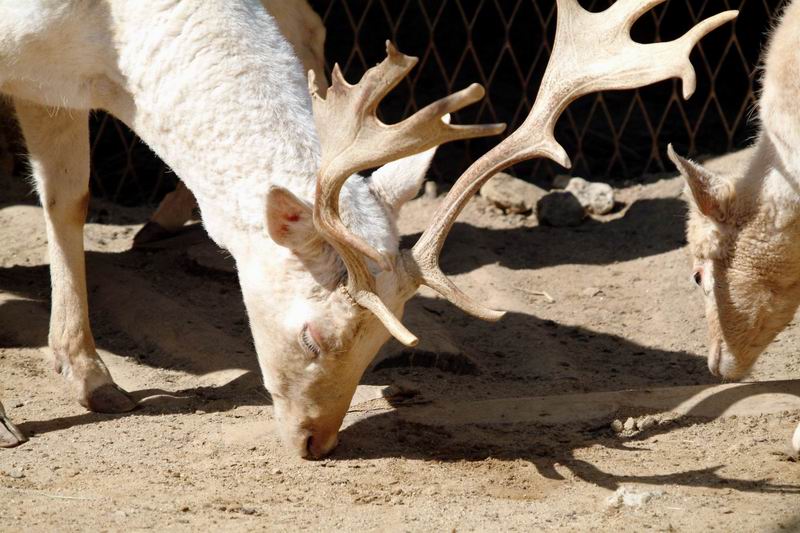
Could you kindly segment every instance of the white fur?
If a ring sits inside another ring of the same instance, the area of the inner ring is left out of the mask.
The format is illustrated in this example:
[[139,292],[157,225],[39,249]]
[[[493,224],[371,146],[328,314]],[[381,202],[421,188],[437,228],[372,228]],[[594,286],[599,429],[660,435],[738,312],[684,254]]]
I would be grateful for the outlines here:
[[[170,0],[0,0],[0,91],[14,99],[31,152],[35,179],[45,207],[50,248],[53,301],[50,341],[58,369],[67,377],[79,399],[90,408],[115,411],[129,408],[122,396],[100,400],[94,392],[114,383],[96,353],[88,321],[81,234],[88,191],[88,110],[102,108],[124,121],[175,171],[196,197],[209,235],[235,257],[265,382],[273,395],[282,433],[301,455],[324,455],[336,442],[336,434],[360,376],[388,335],[379,322],[337,288],[345,272],[336,253],[312,231],[295,228],[309,245],[301,251],[282,247],[270,237],[266,215],[282,220],[284,206],[268,206],[267,193],[276,186],[292,193],[303,213],[313,204],[320,153],[305,76],[296,55],[258,0],[213,0],[193,2]],[[394,219],[401,204],[416,193],[433,152],[379,170],[372,181],[354,176],[342,192],[343,221],[379,249],[395,253],[399,242]],[[398,315],[407,296],[398,273],[389,272],[377,276],[377,292]],[[309,365],[310,355],[298,341],[304,324],[310,324],[325,343],[323,354]]]

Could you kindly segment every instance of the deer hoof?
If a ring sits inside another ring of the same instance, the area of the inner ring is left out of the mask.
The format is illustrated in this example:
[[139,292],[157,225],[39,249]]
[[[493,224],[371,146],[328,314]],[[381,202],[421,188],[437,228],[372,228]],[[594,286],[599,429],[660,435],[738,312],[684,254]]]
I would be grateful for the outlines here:
[[19,445],[27,441],[27,437],[16,427],[0,408],[0,448],[11,448]]
[[122,413],[134,410],[137,406],[136,402],[122,389],[115,384],[109,383],[101,386],[93,390],[89,395],[85,406],[91,411],[101,413]]
[[136,248],[148,245],[171,237],[175,234],[156,222],[152,221],[148,221],[137,233],[134,237],[133,242],[133,247]]

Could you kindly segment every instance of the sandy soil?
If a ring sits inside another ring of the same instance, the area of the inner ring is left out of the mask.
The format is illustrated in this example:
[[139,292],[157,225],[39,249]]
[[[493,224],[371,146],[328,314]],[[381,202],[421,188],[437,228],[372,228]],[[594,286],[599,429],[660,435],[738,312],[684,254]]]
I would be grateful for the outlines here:
[[[715,381],[705,369],[702,303],[690,284],[683,229],[685,210],[679,179],[665,179],[622,190],[626,210],[604,221],[591,221],[576,229],[539,228],[532,219],[504,216],[479,198],[472,202],[448,241],[442,264],[466,291],[510,312],[498,325],[478,322],[424,291],[409,306],[406,322],[426,340],[416,353],[387,345],[376,368],[369,371],[341,434],[341,445],[329,460],[308,463],[286,455],[273,434],[271,400],[260,384],[236,277],[208,266],[209,258],[224,261],[198,230],[190,230],[165,249],[128,251],[144,212],[97,205],[87,230],[88,266],[92,320],[101,353],[118,380],[143,406],[127,416],[92,415],[70,400],[46,359],[49,286],[41,209],[10,191],[0,197],[0,398],[31,441],[18,449],[0,451],[0,530],[77,530],[82,529],[467,531],[471,530],[636,531],[778,531],[800,529],[800,466],[784,453],[800,412],[769,409],[774,395],[743,416],[717,409],[679,415],[678,404]],[[799,328],[791,326],[760,361],[752,380],[800,380]],[[633,389],[667,391],[662,408],[613,405],[597,412],[601,393]],[[406,209],[401,227],[410,240],[421,231],[436,201],[420,199]],[[616,433],[611,423],[654,414],[653,427]],[[387,401],[374,394],[384,384],[404,393]],[[727,407],[751,394],[725,395],[710,391]],[[628,494],[630,504],[612,505],[608,500],[618,490]]]

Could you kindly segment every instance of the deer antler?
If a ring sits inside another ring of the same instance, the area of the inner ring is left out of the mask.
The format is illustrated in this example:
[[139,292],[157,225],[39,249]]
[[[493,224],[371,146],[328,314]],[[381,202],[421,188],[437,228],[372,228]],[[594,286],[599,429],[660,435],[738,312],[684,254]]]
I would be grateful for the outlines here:
[[332,82],[324,99],[317,90],[313,72],[308,73],[315,120],[322,147],[322,160],[318,178],[314,212],[314,223],[318,231],[339,253],[348,271],[347,291],[357,303],[373,312],[383,323],[392,335],[405,344],[415,345],[417,340],[375,294],[374,279],[363,256],[370,258],[385,270],[393,269],[394,259],[379,252],[345,226],[339,213],[339,194],[346,180],[357,172],[422,152],[446,142],[498,134],[506,128],[504,124],[458,126],[447,123],[442,117],[484,98],[484,90],[478,83],[433,103],[400,123],[387,126],[377,118],[376,113],[381,100],[404,78],[417,62],[416,58],[403,55],[387,41],[387,58],[380,64],[368,70],[357,85],[350,85],[344,79],[337,64],[333,69]]
[[700,39],[715,29],[737,17],[738,11],[723,12],[701,22],[679,39],[667,43],[642,44],[634,42],[630,36],[631,27],[643,14],[666,0],[619,0],[604,12],[594,13],[585,10],[574,0],[558,0],[558,19],[555,45],[536,100],[530,114],[520,128],[474,163],[457,181],[433,217],[432,222],[411,250],[403,250],[402,260],[407,271],[421,284],[427,285],[469,314],[488,320],[497,320],[505,314],[487,308],[466,296],[442,272],[438,263],[443,244],[456,219],[468,201],[489,178],[502,169],[522,161],[544,156],[567,168],[572,165],[569,158],[554,136],[555,124],[569,104],[582,96],[602,90],[638,88],[671,78],[681,78],[684,97],[689,99],[696,87],[696,75],[689,58],[690,53]]
[[[530,114],[520,128],[474,163],[457,181],[434,216],[433,221],[412,249],[401,251],[400,264],[417,285],[427,285],[468,313],[487,320],[498,320],[504,313],[489,309],[467,297],[442,272],[438,263],[443,243],[462,209],[485,181],[497,172],[518,162],[539,157],[547,157],[567,168],[571,166],[569,158],[554,136],[554,125],[570,103],[584,95],[601,90],[638,88],[670,78],[682,79],[685,98],[691,97],[696,85],[696,76],[689,59],[690,52],[701,38],[738,15],[738,11],[726,11],[701,22],[679,39],[666,43],[638,44],[629,37],[632,26],[642,15],[667,0],[619,0],[603,13],[591,13],[582,8],[576,0],[557,0],[559,12],[555,45],[536,100]],[[383,124],[375,115],[379,103],[415,65],[417,59],[402,55],[387,42],[388,59],[366,73],[359,84],[351,86],[343,78],[338,66],[333,69],[331,86],[324,100],[315,89],[314,78],[310,78],[315,118],[322,145],[322,161],[313,220],[321,235],[339,252],[348,270],[347,291],[357,303],[373,312],[399,341],[412,346],[417,340],[375,294],[373,277],[364,258],[372,258],[382,269],[391,269],[393,261],[347,229],[339,215],[339,194],[346,179],[354,173],[420,152],[445,142],[501,133],[503,125],[449,126],[441,117],[481,99],[485,91],[477,84],[432,104],[404,121],[394,125]]]

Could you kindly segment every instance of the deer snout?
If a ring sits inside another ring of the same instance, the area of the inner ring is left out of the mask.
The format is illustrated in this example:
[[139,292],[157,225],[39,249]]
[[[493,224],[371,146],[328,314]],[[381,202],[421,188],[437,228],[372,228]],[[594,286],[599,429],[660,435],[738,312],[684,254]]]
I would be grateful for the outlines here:
[[338,443],[338,428],[331,430],[301,430],[292,438],[290,443],[288,443],[295,453],[302,459],[315,460],[322,459],[332,452]]
[[338,430],[334,429],[333,431],[317,431],[309,435],[306,444],[306,450],[307,454],[302,457],[308,459],[321,459],[331,453],[338,443]]

